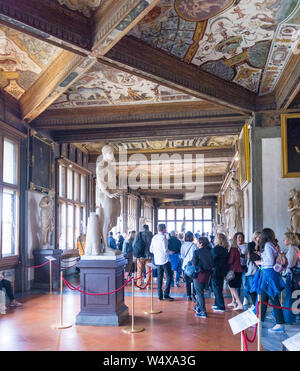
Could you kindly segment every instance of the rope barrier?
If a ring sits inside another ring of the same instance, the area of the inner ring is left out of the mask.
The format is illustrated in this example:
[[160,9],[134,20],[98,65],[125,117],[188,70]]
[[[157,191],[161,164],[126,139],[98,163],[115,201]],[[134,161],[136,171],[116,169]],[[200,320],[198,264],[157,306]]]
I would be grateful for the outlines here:
[[[150,275],[147,282],[146,283],[144,287],[142,287],[138,285],[137,284],[135,281],[135,286],[142,290],[146,289],[149,285],[151,280],[151,275]],[[150,272],[146,273],[149,274],[149,273]]]
[[32,268],[39,268],[48,264],[49,264],[49,259],[48,261],[40,265],[36,266],[26,266],[21,262],[18,263],[20,264],[24,267],[29,269]]
[[288,310],[292,311],[294,309],[290,308],[287,308],[285,307],[272,305],[263,301],[261,303],[270,307],[277,309]]

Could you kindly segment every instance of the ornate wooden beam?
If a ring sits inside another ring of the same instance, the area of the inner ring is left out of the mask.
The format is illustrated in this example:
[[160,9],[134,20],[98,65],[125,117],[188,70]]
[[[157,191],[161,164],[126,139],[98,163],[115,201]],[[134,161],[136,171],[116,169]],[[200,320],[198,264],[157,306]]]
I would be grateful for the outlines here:
[[89,19],[78,13],[72,11],[60,5],[57,1],[47,0],[0,0],[0,22],[8,26],[16,29],[22,32],[28,33],[35,37],[76,53],[84,55],[90,52],[91,45],[91,40],[90,23]]
[[93,28],[92,32],[93,44],[92,51],[94,56],[103,56],[143,18],[148,13],[152,10],[159,0],[109,0],[107,1],[103,1],[101,5],[94,15],[93,20]]
[[40,114],[48,107],[85,72],[96,62],[96,58],[89,57],[85,58],[68,51],[63,50],[59,55],[43,73],[39,78],[24,95],[20,98],[20,105],[22,113],[22,117],[25,122],[30,122]]
[[202,70],[194,65],[186,63],[164,52],[154,48],[132,37],[126,36],[101,59],[113,67],[122,69],[128,72],[186,93],[193,96],[212,102],[219,105],[222,105],[243,113],[250,114],[256,109],[256,95],[237,85],[219,78]]
[[295,98],[300,90],[300,50],[297,54],[293,54],[279,81],[276,88],[275,93],[276,108],[279,110],[287,110],[288,108]]

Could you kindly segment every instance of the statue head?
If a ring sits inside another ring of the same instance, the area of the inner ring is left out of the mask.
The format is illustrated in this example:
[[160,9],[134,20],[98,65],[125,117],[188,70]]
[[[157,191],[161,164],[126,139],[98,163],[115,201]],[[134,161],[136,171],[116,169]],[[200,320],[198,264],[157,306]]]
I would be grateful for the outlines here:
[[110,145],[105,145],[102,149],[102,151],[103,159],[110,162],[115,160],[114,155],[114,148]]

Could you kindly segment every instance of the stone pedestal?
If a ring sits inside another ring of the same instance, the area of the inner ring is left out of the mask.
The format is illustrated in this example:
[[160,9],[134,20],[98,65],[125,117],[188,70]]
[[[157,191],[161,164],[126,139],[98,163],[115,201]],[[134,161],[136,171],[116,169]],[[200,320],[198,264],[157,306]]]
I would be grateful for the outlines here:
[[[83,256],[78,266],[80,269],[80,290],[90,293],[102,293],[111,292],[123,286],[124,284],[124,268],[127,261],[122,254],[113,256],[109,255],[93,256]],[[76,319],[76,325],[101,326],[118,326],[125,322],[129,317],[128,308],[124,302],[124,288],[116,293],[105,295],[98,295],[96,296],[81,294],[81,310]]]
[[[33,249],[34,262],[34,266],[39,266],[47,261],[46,257],[50,256],[56,259],[52,265],[52,285],[53,289],[58,289],[60,286],[60,276],[61,256],[64,250],[54,249]],[[47,291],[50,287],[50,277],[49,264],[44,265],[44,266],[34,269],[34,277],[33,288],[46,289]]]

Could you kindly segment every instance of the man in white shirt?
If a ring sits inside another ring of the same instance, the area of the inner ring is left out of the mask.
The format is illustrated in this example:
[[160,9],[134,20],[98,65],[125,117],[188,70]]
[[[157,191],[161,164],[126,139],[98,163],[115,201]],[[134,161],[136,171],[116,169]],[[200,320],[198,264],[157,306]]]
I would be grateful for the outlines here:
[[[172,252],[168,251],[168,242],[166,237],[166,233],[167,233],[165,224],[158,224],[158,234],[154,235],[150,247],[150,251],[154,256],[154,261],[158,271],[158,284],[157,282],[158,296],[159,300],[165,299],[171,301],[175,300],[169,296],[170,290],[172,270],[171,269],[171,264],[169,260],[169,256]],[[166,284],[164,294],[162,290],[162,286],[164,273],[166,274]]]

